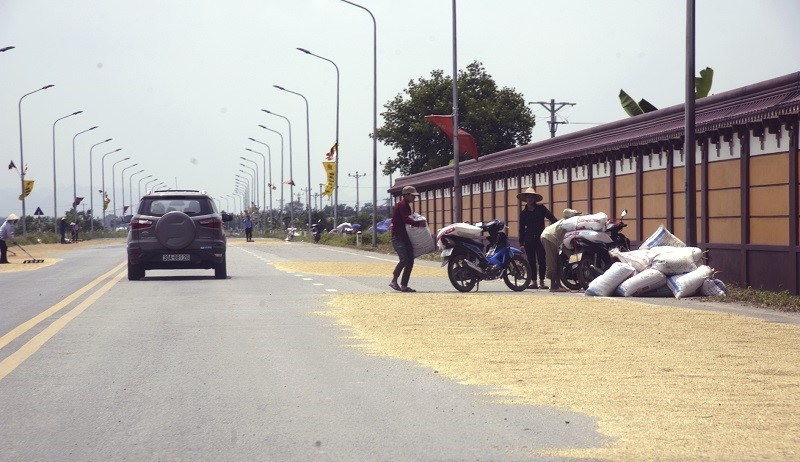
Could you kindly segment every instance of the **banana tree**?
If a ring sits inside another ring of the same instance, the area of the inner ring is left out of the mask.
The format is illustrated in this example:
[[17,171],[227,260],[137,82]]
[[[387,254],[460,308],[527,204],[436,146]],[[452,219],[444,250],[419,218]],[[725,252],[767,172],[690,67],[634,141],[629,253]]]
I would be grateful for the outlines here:
[[[658,109],[645,99],[641,99],[638,103],[623,90],[620,90],[619,97],[622,107],[630,117],[650,112]],[[695,77],[695,99],[699,99],[705,97],[709,94],[712,85],[713,77],[713,69],[708,67],[700,71],[700,77]]]

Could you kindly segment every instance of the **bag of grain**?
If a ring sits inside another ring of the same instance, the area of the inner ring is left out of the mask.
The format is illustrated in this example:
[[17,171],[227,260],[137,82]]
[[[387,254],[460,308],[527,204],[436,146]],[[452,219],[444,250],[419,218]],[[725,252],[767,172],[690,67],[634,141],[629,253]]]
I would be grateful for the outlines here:
[[649,268],[627,279],[620,284],[615,291],[616,295],[627,297],[638,296],[656,289],[665,285],[667,278],[663,273],[653,268]]
[[641,244],[640,249],[647,249],[658,246],[684,247],[686,245],[683,242],[671,233],[662,225],[652,234],[652,235]]
[[714,270],[706,265],[702,265],[693,271],[688,273],[670,276],[667,279],[667,284],[677,299],[690,296],[695,295],[701,287],[706,279],[710,278]]
[[589,230],[600,231],[604,231],[608,220],[607,214],[600,212],[599,213],[588,215],[579,215],[569,218],[564,219],[561,226],[566,232],[587,229]]
[[647,250],[635,250],[627,252],[623,252],[618,249],[611,249],[609,252],[612,258],[616,258],[621,262],[631,264],[636,270],[638,274],[650,266],[651,262],[651,258]]
[[699,291],[699,294],[710,297],[717,296],[726,296],[726,287],[724,283],[720,280],[712,277],[704,281]]
[[619,284],[634,274],[636,270],[634,267],[626,263],[616,262],[611,265],[605,272],[590,282],[584,294],[588,296],[610,296],[619,285]]
[[668,276],[690,272],[696,269],[702,260],[703,253],[701,249],[694,247],[656,247],[648,251],[652,258],[651,267],[656,269],[662,272]]

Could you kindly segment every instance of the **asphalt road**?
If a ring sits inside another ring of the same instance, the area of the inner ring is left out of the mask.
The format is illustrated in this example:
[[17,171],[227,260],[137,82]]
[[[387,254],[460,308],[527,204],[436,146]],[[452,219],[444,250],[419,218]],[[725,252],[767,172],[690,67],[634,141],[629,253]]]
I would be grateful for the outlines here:
[[[69,251],[58,264],[33,271],[0,274],[3,296],[0,313],[0,460],[10,460],[531,460],[539,448],[593,447],[604,443],[593,418],[544,406],[497,404],[484,394],[487,390],[450,381],[427,368],[392,358],[372,356],[348,345],[348,333],[326,316],[318,316],[329,293],[386,293],[388,277],[312,276],[279,270],[280,262],[317,261],[347,262],[395,257],[337,250],[299,243],[255,244],[228,248],[228,280],[214,280],[212,271],[149,271],[142,281],[126,281],[124,243]],[[417,289],[453,293],[445,278],[441,281],[425,279]],[[418,262],[424,266],[439,266],[434,262]]]

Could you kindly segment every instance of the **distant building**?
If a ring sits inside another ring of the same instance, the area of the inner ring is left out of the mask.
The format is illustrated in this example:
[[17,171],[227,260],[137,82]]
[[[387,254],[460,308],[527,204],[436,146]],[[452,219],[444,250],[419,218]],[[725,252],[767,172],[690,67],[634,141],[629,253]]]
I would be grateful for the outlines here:
[[[696,211],[697,246],[709,251],[709,265],[719,271],[718,278],[739,285],[800,294],[798,243],[800,239],[798,223],[798,118],[800,111],[800,72],[696,100]],[[523,146],[460,162],[459,175],[462,191],[462,221],[475,222],[498,218],[507,222],[510,237],[515,237],[521,207],[515,195],[531,185],[544,196],[544,203],[558,216],[567,207],[589,213],[604,212],[616,218],[623,209],[628,209],[626,235],[639,244],[662,224],[681,240],[686,233],[683,139],[684,107],[679,105]],[[422,193],[414,208],[427,217],[433,230],[452,222],[454,168],[449,166],[397,179],[389,192],[396,197],[405,185],[413,185]]]

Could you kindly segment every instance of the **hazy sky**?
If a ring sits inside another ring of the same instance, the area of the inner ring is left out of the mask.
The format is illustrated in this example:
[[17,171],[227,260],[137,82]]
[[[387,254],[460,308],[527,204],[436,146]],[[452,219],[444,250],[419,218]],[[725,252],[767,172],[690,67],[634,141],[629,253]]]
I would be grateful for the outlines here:
[[[289,132],[286,120],[260,112],[263,107],[290,119],[295,194],[307,186],[308,158],[306,112],[303,98],[272,88],[276,84],[304,95],[309,100],[310,126],[311,188],[316,193],[325,179],[321,162],[335,139],[336,72],[332,64],[296,50],[298,46],[335,61],[340,70],[340,203],[356,204],[356,173],[360,174],[360,203],[372,201],[372,20],[365,11],[337,0],[0,0],[0,47],[17,47],[0,55],[0,161],[20,165],[19,102],[22,95],[52,83],[55,87],[25,97],[22,102],[23,153],[35,191],[25,200],[28,215],[40,206],[46,215],[53,215],[53,122],[80,109],[83,113],[57,122],[55,144],[58,214],[71,207],[73,182],[72,152],[75,141],[77,190],[88,208],[90,147],[109,138],[114,140],[94,147],[92,159],[95,208],[100,215],[101,157],[119,147],[123,150],[105,158],[105,189],[112,190],[112,163],[130,156],[115,168],[116,208],[122,208],[121,170],[135,162],[139,165],[125,169],[126,205],[130,205],[128,178],[134,171],[134,195],[153,178],[175,187],[205,190],[218,197],[234,192],[234,182],[244,155],[256,161],[262,177],[262,159],[244,148],[268,154],[266,146],[247,140],[250,136],[270,145],[272,182],[281,184],[281,144],[278,135],[258,127],[261,123],[284,134],[284,178],[289,178]],[[620,88],[661,108],[682,103],[685,41],[685,0],[540,1],[536,0],[459,0],[458,5],[458,68],[479,59],[499,86],[515,88],[529,102],[556,100],[578,104],[559,113],[569,124],[559,125],[559,135],[626,118],[617,100]],[[697,69],[714,68],[713,94],[800,70],[800,3],[796,0],[697,0]],[[377,18],[378,111],[412,81],[437,69],[452,73],[452,2],[448,0],[360,0]],[[19,179],[15,171],[3,168],[0,177],[0,216],[21,211]],[[547,111],[533,104],[537,119],[532,141],[548,139]],[[377,180],[379,202],[385,198],[390,179],[381,175]],[[378,144],[378,159],[383,162],[394,155],[391,148]],[[281,189],[272,193],[277,208]],[[96,124],[100,128],[74,136]]]

